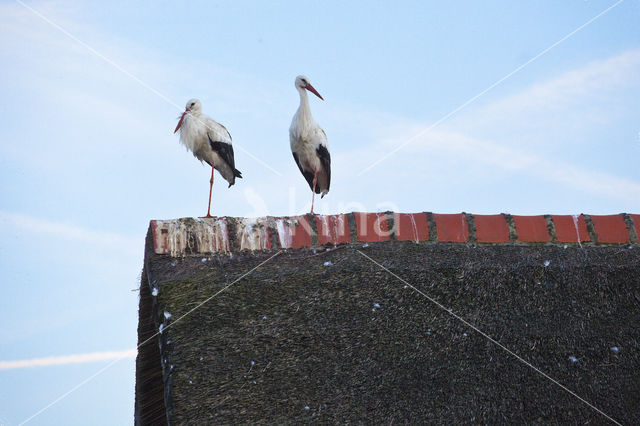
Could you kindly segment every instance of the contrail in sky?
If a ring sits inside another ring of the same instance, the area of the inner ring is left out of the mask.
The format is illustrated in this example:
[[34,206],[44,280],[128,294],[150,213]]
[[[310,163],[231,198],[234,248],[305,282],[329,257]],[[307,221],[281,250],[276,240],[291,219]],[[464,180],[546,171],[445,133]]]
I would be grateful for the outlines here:
[[51,357],[37,358],[24,360],[6,361],[0,361],[0,370],[6,370],[31,367],[41,367],[57,365],[63,365],[84,363],[102,361],[124,358],[134,358],[137,354],[137,348],[120,351],[116,351],[98,352]]

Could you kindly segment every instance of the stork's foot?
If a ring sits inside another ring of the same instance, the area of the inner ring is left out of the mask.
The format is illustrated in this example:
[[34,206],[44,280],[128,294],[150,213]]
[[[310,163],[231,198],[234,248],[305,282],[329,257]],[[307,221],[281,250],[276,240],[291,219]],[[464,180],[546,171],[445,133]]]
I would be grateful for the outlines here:
[[198,218],[204,218],[202,219],[207,218],[214,218],[214,216],[212,216],[208,214],[208,215],[200,217]]

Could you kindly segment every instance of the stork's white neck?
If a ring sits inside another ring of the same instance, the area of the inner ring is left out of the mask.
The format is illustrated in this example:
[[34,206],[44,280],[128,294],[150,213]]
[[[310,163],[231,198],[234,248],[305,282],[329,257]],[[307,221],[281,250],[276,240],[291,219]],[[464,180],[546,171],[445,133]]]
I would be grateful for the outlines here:
[[313,125],[315,123],[311,112],[308,97],[307,91],[302,88],[297,88],[300,96],[300,104],[294,118],[294,126],[298,134],[306,133]]
[[305,116],[311,117],[311,112],[309,104],[308,95],[306,90],[302,88],[297,88],[298,91],[300,96],[300,104],[297,112],[299,116]]

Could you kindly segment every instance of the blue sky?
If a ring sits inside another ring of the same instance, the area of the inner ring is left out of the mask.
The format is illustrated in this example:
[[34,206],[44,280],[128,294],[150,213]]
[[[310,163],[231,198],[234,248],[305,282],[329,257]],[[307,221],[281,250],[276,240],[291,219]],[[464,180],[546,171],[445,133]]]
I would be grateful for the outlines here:
[[[236,216],[295,214],[309,210],[310,193],[289,152],[288,128],[299,101],[292,83],[296,75],[305,73],[326,100],[310,99],[314,118],[327,132],[332,156],[333,180],[330,194],[315,205],[319,213],[370,210],[535,214],[640,212],[640,25],[640,1],[402,2],[278,2],[25,2],[51,22],[16,1],[0,2],[0,74],[2,126],[0,130],[0,264],[4,293],[0,305],[6,323],[0,331],[0,362],[133,349],[136,343],[137,295],[145,234],[149,220],[203,215],[206,211],[209,171],[185,151],[172,131],[187,99],[200,97],[205,112],[225,125],[233,135],[237,166],[245,177],[229,190],[219,177],[214,188],[213,214]],[[131,422],[133,410],[134,361],[129,356],[31,420],[30,424],[119,424]],[[106,361],[0,370],[0,424],[19,424],[104,366]],[[517,69],[614,4],[613,8],[524,67]]]

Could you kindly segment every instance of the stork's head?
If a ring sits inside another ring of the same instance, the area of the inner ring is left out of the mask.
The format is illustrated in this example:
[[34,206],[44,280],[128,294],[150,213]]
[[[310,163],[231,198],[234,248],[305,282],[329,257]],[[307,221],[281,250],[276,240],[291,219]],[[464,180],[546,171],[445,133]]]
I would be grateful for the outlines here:
[[299,90],[301,91],[306,89],[313,93],[321,99],[324,100],[323,98],[317,91],[310,83],[308,77],[307,77],[303,75],[300,75],[296,77],[295,82],[295,87]]
[[188,111],[197,112],[201,112],[202,107],[199,99],[195,98],[191,99],[186,103],[185,112],[190,112]]
[[184,118],[186,114],[191,113],[196,115],[200,115],[202,109],[201,102],[197,99],[194,98],[189,100],[186,104],[185,110],[182,114],[178,123],[174,131],[175,134],[179,130],[183,123]]

